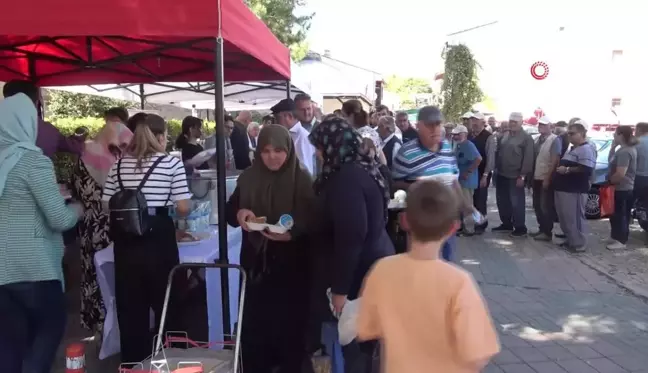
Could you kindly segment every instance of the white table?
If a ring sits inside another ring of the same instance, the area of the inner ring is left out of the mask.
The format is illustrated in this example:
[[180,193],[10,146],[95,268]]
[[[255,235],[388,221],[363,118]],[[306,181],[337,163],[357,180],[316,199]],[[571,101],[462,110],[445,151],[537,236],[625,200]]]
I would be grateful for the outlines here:
[[[94,261],[96,266],[98,282],[106,310],[102,345],[99,358],[103,359],[120,352],[118,327],[115,296],[114,265],[114,256],[113,247],[110,246],[95,253]],[[209,330],[209,342],[224,341],[223,334],[221,296],[221,272],[225,270],[215,269],[207,269],[205,274],[207,301],[207,310]],[[218,233],[215,227],[210,238],[199,243],[179,244],[179,257],[181,263],[212,263],[218,259],[219,254]],[[238,270],[228,270],[230,289],[229,295],[230,301],[230,318],[232,325],[237,321],[238,310],[239,274]],[[228,256],[231,264],[239,264],[242,235],[241,229],[228,227]]]

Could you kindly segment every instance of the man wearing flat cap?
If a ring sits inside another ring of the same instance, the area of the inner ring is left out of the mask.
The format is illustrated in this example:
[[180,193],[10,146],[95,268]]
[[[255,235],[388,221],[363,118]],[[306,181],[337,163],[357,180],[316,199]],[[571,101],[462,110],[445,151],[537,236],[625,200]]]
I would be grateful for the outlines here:
[[509,130],[503,134],[497,146],[495,167],[496,175],[496,199],[501,221],[501,225],[493,229],[494,232],[511,232],[512,237],[525,237],[528,231],[525,222],[525,192],[526,178],[533,171],[534,161],[534,142],[531,136],[522,129],[523,117],[521,113],[515,112],[509,116]]
[[295,147],[296,155],[311,175],[315,176],[315,149],[308,139],[309,133],[302,125],[297,118],[296,107],[295,102],[291,99],[284,99],[271,108],[273,115],[276,119],[277,123],[288,129],[293,140]]

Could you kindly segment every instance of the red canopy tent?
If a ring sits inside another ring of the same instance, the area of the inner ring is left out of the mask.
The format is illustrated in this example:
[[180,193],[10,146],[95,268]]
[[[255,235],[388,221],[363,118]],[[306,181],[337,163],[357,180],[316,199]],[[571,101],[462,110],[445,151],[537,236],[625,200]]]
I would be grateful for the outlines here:
[[[290,53],[241,0],[25,0],[7,2],[0,13],[0,81],[28,79],[42,86],[84,85],[94,84],[215,81],[216,123],[222,123],[224,118],[223,81],[241,81],[290,80]],[[219,221],[219,258],[221,263],[228,264],[227,227],[225,216],[225,147],[223,126],[217,126],[217,178]],[[221,275],[223,330],[227,335],[230,331],[228,275]]]
[[0,14],[0,82],[15,79],[32,79],[42,86],[99,84],[106,83],[134,83],[204,81],[213,81],[216,37],[222,35],[224,79],[228,81],[245,81],[286,80],[290,78],[290,60],[289,51],[246,6],[241,0],[199,0],[189,1],[167,0],[116,0],[112,1],[94,0],[29,0],[8,2]]

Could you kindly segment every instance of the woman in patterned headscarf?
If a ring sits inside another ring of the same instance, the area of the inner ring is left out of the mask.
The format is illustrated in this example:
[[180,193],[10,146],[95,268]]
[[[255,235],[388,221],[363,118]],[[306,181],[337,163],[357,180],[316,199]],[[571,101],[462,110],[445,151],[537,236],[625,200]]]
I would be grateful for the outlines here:
[[[322,170],[314,185],[319,209],[317,216],[321,219],[316,226],[313,242],[316,246],[313,250],[319,254],[312,264],[317,265],[314,271],[313,307],[312,314],[321,316],[319,321],[326,320],[322,310],[328,309],[326,298],[322,299],[327,289],[331,288],[331,302],[334,313],[339,314],[347,300],[357,299],[363,279],[374,262],[383,257],[394,254],[394,248],[386,230],[387,208],[390,196],[387,180],[381,174],[376,158],[358,132],[344,119],[330,118],[314,128],[309,138],[316,149],[322,164]],[[354,341],[343,348],[347,372],[354,372],[360,366],[370,366],[374,347],[373,342],[359,344]],[[314,320],[312,327],[315,331],[319,324]]]

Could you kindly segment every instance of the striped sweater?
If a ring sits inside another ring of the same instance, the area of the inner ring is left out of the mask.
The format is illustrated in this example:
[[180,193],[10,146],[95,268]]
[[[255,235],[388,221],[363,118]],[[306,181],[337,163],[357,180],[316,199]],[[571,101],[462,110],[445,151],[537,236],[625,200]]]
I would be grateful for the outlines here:
[[76,224],[77,214],[72,208],[66,205],[57,185],[52,162],[44,155],[37,152],[27,152],[8,175],[4,191],[0,199],[0,272],[0,286],[11,283],[56,280],[62,281],[62,261],[64,246],[61,232],[71,228]]

